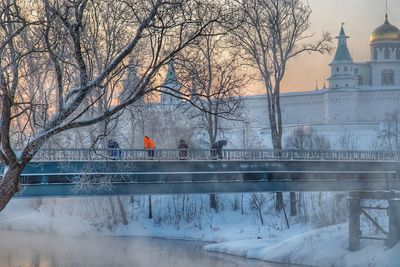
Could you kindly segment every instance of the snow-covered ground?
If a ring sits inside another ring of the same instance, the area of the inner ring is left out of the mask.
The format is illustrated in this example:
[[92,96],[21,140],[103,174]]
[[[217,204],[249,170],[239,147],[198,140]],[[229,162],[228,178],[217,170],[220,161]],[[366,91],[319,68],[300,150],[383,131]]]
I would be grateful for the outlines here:
[[283,262],[309,265],[313,266],[340,267],[344,266],[359,267],[365,267],[380,266],[393,267],[400,266],[400,244],[389,250],[384,246],[382,241],[362,241],[362,247],[360,251],[350,253],[347,249],[347,237],[348,233],[346,224],[342,224],[309,231],[304,233],[293,233],[292,237],[282,240],[249,240],[233,241],[208,245],[205,248],[206,250],[238,255],[250,258],[260,259],[273,262]]
[[[152,220],[147,218],[145,203],[137,203],[140,208],[128,213],[129,224],[125,226],[121,223],[113,222],[112,227],[108,227],[98,219],[94,220],[87,211],[94,209],[93,204],[95,200],[87,202],[79,199],[46,199],[38,205],[34,200],[17,199],[12,201],[0,215],[0,228],[5,229],[46,232],[69,235],[110,235],[147,236],[169,238],[192,239],[216,242],[205,247],[206,250],[275,262],[280,262],[329,267],[363,266],[400,266],[400,244],[391,249],[386,248],[382,241],[361,241],[362,247],[359,252],[348,252],[347,247],[347,241],[348,231],[346,223],[319,228],[310,223],[303,223],[290,220],[290,229],[285,229],[284,217],[268,215],[268,210],[265,218],[266,224],[261,226],[259,218],[248,210],[242,214],[241,210],[236,210],[226,207],[218,213],[212,212],[205,212],[203,216],[193,220],[169,221],[165,216],[168,205],[167,197],[161,197],[153,196],[153,202],[154,216]],[[99,214],[102,210],[97,208],[94,213]]]

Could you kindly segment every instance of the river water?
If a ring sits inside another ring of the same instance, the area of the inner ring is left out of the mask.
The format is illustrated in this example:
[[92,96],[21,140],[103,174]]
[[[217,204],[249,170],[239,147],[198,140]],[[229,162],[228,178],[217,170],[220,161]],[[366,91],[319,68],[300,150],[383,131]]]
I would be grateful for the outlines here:
[[195,241],[170,240],[151,238],[129,237],[107,237],[101,236],[79,237],[67,237],[47,234],[13,231],[0,231],[0,267],[54,267],[59,266],[88,267],[92,266],[101,267],[109,267],[113,266],[128,267],[267,267],[282,267],[288,265],[274,264],[233,256],[205,251],[201,248],[207,243]]

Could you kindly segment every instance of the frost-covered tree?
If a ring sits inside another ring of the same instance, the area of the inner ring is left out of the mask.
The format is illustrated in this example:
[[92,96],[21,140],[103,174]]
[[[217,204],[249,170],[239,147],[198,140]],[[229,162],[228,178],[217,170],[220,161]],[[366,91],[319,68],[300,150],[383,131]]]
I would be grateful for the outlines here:
[[340,136],[337,142],[337,148],[341,150],[358,150],[360,146],[357,138],[354,134],[349,131],[347,131],[342,135]]
[[330,150],[330,144],[329,139],[325,136],[319,133],[315,128],[309,127],[299,127],[294,130],[288,135],[285,141],[285,147],[289,149],[302,150]]
[[[199,42],[190,46],[190,50],[186,53],[180,55],[176,60],[179,77],[188,82],[183,84],[187,93],[191,96],[191,101],[199,108],[191,112],[190,119],[197,122],[197,127],[200,131],[204,131],[208,134],[209,147],[216,142],[220,135],[222,122],[244,121],[243,113],[244,109],[242,98],[242,91],[249,79],[244,71],[238,54],[234,53],[232,49],[227,49],[227,39],[223,29],[213,28],[210,27],[208,35]],[[210,194],[210,206],[217,211],[217,202],[215,194]]]
[[244,108],[242,98],[244,88],[250,79],[247,74],[243,69],[243,65],[240,60],[239,55],[227,46],[227,36],[221,33],[225,31],[212,28],[208,35],[199,42],[191,46],[187,53],[181,55],[175,61],[177,68],[179,77],[188,83],[183,83],[184,88],[198,108],[191,113],[191,119],[198,121],[198,127],[204,130],[208,135],[210,145],[216,142],[221,130],[221,121],[244,121],[243,110]]
[[376,150],[396,151],[400,150],[400,111],[395,111],[390,113],[386,113],[384,119],[379,128],[377,132],[377,136],[375,141],[373,145]]
[[[19,175],[43,145],[50,139],[68,130],[92,126],[119,116],[123,110],[146,95],[160,88],[157,77],[164,65],[189,45],[206,35],[208,27],[221,23],[224,12],[224,3],[204,0],[178,0],[174,1],[154,0],[109,0],[99,1],[77,0],[59,0],[22,1],[9,0],[0,2],[0,162],[6,167],[0,182],[0,211],[4,208],[14,194],[19,191]],[[131,62],[140,62],[136,67],[139,79],[129,92],[122,90],[124,77]],[[118,96],[124,91],[123,97]]]
[[[327,137],[318,133],[314,128],[310,127],[299,127],[294,130],[285,140],[285,147],[289,149],[304,150],[330,150],[330,143]],[[290,192],[290,212],[291,216],[297,215],[297,203],[296,196],[295,192]]]
[[[244,60],[255,68],[264,84],[264,87],[266,91],[268,116],[271,132],[271,139],[274,149],[282,149],[282,120],[280,102],[281,83],[285,76],[287,65],[290,60],[296,56],[306,52],[316,52],[323,53],[331,51],[330,43],[332,39],[328,33],[323,33],[322,37],[313,44],[310,40],[313,34],[308,33],[310,26],[311,7],[305,1],[297,0],[250,0],[246,1],[240,0],[236,0],[236,5],[241,15],[242,22],[239,27],[235,30],[235,39],[237,46],[242,48]],[[283,200],[282,193],[277,193],[277,209],[281,208],[283,204]]]

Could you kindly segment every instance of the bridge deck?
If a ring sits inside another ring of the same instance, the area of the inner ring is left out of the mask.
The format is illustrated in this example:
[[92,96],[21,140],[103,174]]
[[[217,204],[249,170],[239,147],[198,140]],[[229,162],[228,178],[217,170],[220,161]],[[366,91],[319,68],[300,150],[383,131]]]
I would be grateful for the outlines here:
[[152,160],[130,161],[124,160],[68,161],[31,162],[25,169],[21,177],[22,190],[18,193],[18,197],[96,195],[194,193],[225,192],[288,191],[358,191],[381,190],[400,190],[399,167],[398,161],[372,161],[362,160],[358,161],[318,160],[269,160]]

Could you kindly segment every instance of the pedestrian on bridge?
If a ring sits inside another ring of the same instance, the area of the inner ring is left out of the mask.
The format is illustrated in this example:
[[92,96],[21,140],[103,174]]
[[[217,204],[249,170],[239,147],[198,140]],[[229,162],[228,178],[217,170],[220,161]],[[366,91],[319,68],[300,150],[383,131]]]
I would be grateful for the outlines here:
[[144,136],[144,147],[148,152],[148,156],[150,159],[154,159],[154,151],[156,147],[156,144],[154,140],[147,136]]
[[108,152],[111,159],[115,160],[121,157],[121,152],[120,147],[117,141],[110,139],[108,142]]
[[227,140],[222,140],[215,142],[211,147],[211,155],[213,159],[217,159],[217,155],[219,159],[222,159],[222,151],[223,147],[227,145]]
[[188,147],[188,145],[185,140],[181,139],[179,142],[179,147],[178,145],[179,153],[179,158],[180,160],[184,160],[187,159]]

